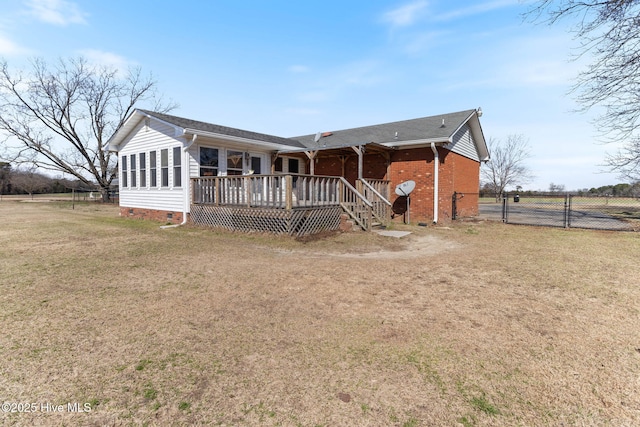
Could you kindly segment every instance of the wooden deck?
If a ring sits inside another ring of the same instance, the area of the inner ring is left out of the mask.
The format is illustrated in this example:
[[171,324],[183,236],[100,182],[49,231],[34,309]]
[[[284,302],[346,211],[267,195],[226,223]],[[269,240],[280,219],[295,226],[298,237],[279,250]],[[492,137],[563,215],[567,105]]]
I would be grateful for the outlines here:
[[[379,207],[390,203],[381,203],[378,195],[384,199],[381,193],[388,192],[388,181],[378,181],[373,183],[357,184],[363,188],[360,192],[342,177],[285,174],[281,175],[257,175],[192,178],[191,183],[192,194],[191,217],[193,223],[221,227],[232,230],[268,232],[301,236],[339,228],[341,214],[347,212],[358,225],[367,230],[383,216],[389,216]],[[362,193],[367,191],[369,197],[375,196],[375,201],[371,201]]]

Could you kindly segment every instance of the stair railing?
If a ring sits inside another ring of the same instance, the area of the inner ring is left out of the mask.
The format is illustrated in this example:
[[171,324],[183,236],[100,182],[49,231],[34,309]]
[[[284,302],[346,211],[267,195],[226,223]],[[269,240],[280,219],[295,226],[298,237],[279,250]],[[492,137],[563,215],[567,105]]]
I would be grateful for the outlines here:
[[339,195],[340,205],[361,228],[366,231],[370,231],[371,229],[373,214],[373,205],[369,200],[347,181],[344,177],[340,177]]
[[358,185],[358,189],[365,197],[368,200],[372,203],[372,213],[374,218],[381,224],[386,225],[390,220],[392,203],[384,196],[365,179],[360,179],[357,181]]

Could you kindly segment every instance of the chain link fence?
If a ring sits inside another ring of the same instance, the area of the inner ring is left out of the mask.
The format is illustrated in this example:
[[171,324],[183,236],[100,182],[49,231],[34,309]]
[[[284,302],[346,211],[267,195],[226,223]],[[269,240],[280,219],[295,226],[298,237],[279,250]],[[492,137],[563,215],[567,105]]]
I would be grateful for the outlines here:
[[[516,194],[503,197],[501,211],[502,222],[516,224],[550,226],[555,227],[631,231],[640,231],[640,199],[629,197],[591,197],[572,195],[555,195],[521,196]],[[491,208],[486,205],[479,209],[485,212],[496,211],[495,207]]]
[[452,196],[451,207],[451,219],[454,220],[466,217],[474,217],[478,215],[479,193],[465,192],[454,192]]

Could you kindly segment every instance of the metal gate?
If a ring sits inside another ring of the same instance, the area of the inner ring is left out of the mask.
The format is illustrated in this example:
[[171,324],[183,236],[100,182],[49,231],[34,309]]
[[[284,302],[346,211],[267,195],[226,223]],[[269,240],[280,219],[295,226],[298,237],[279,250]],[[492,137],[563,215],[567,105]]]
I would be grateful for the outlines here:
[[504,196],[502,203],[502,219],[504,223],[571,228],[578,228],[612,230],[640,230],[640,199],[625,197],[588,197],[572,195],[550,195],[522,196],[516,195]]

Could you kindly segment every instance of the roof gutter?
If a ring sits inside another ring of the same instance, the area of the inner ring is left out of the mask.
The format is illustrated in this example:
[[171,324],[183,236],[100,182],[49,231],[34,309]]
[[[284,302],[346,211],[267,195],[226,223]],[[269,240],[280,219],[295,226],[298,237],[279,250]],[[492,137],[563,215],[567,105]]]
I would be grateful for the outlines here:
[[434,144],[447,144],[452,142],[452,138],[451,137],[447,138],[436,138],[416,140],[398,141],[382,142],[378,144],[380,145],[392,148],[398,148],[406,146],[410,146],[411,148],[415,148],[428,147]]
[[195,143],[197,138],[197,134],[193,134],[192,138],[185,146],[182,151],[182,159],[183,183],[183,190],[187,193],[184,198],[184,202],[183,217],[181,225],[187,224],[187,217],[190,212],[190,166],[188,150]]
[[433,206],[433,222],[435,225],[438,221],[438,217],[439,205],[438,201],[439,193],[439,154],[437,150],[436,144],[432,142],[431,144],[431,148],[434,154],[434,183]]
[[[219,139],[229,142],[233,142],[254,145],[262,147],[267,147],[276,150],[280,150],[285,149],[292,147],[272,142],[257,140],[246,138],[227,135],[213,132],[202,131],[194,129],[186,128],[183,131],[183,136],[192,135],[198,135],[203,137]],[[305,147],[300,148],[304,150],[309,150]]]

